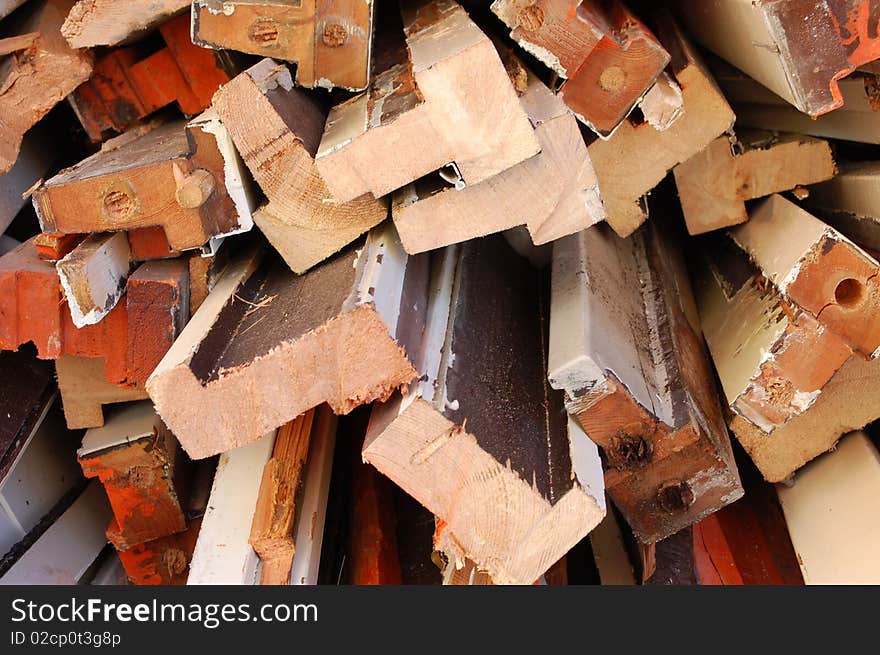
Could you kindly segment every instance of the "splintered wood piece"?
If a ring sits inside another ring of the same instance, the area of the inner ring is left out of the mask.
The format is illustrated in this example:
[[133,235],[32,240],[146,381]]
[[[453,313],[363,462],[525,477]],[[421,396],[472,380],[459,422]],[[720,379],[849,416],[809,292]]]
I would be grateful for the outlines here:
[[72,251],[85,239],[87,235],[81,234],[47,233],[43,232],[35,236],[32,242],[37,251],[39,258],[44,261],[55,262],[63,258]]
[[332,255],[386,218],[387,204],[368,195],[348,202],[338,202],[332,197],[315,164],[315,156],[325,124],[326,110],[318,96],[294,87],[289,68],[266,58],[237,77],[215,95],[213,105],[256,181],[268,198],[268,203],[259,208],[253,217],[256,224],[294,272],[302,273]]
[[79,328],[97,323],[109,313],[124,294],[130,266],[129,242],[124,232],[111,233],[98,233],[91,235],[55,264],[74,325]]
[[797,473],[792,484],[777,486],[780,501],[806,584],[880,584],[880,568],[876,556],[880,535],[880,525],[877,521],[877,499],[880,492],[880,452],[867,434],[855,431],[843,438],[834,451],[822,456]]
[[83,357],[67,355],[57,358],[55,362],[59,389],[61,393],[64,413],[68,428],[75,429],[100,427],[104,424],[103,405],[146,399],[148,395],[143,387],[138,385],[124,386],[107,382],[105,375],[105,361],[101,358]]
[[688,233],[698,234],[743,223],[749,220],[744,201],[763,197],[832,178],[837,170],[828,142],[798,134],[775,134],[769,132],[739,130],[735,141],[725,136],[717,138],[706,149],[674,168],[674,174]]
[[538,153],[540,146],[492,42],[453,0],[417,0],[403,8],[404,43],[387,51],[374,74],[368,91],[331,109],[316,159],[317,166],[333,197],[346,202],[368,193],[378,198],[424,176],[454,164],[462,183],[473,186]]
[[607,2],[597,0],[495,0],[490,7],[511,29],[511,37],[522,47],[550,68],[564,80],[558,92],[577,117],[600,135],[607,136],[620,124],[669,63],[670,55],[646,26],[618,0]]
[[296,63],[296,83],[303,87],[343,88],[362,91],[369,83],[370,55],[372,43],[374,0],[347,0],[332,2],[325,0],[193,0],[192,5],[192,42],[205,48],[228,49]]
[[880,38],[876,33],[876,8],[871,0],[826,0],[820,3],[809,0],[788,0],[753,2],[749,0],[723,0],[712,2],[697,0],[679,0],[675,3],[680,17],[696,40],[725,59],[806,114],[817,117],[845,104],[837,82],[863,64],[880,58]]
[[809,195],[804,204],[813,212],[863,248],[880,251],[880,162],[857,162],[842,166],[839,174],[830,180],[811,187]]
[[699,258],[696,293],[703,331],[728,403],[732,410],[768,433],[809,408],[820,395],[824,386],[852,354],[851,348],[834,333],[796,305],[792,306],[781,297],[778,291],[726,236],[709,242],[704,240]]
[[667,72],[663,72],[639,102],[638,106],[646,121],[658,131],[664,131],[673,125],[683,114],[683,99],[681,89],[675,81]]
[[550,329],[549,384],[565,391],[566,409],[579,421],[587,435],[603,449],[605,457],[605,484],[609,494],[641,543],[658,542],[743,495],[709,364],[700,333],[700,327],[683,262],[667,233],[671,227],[654,221],[626,241],[600,225],[554,243],[553,288]]
[[606,512],[598,450],[566,415],[561,396],[546,387],[544,312],[546,301],[542,275],[515,254],[499,234],[445,249],[435,255],[430,285],[424,285],[421,298],[410,301],[429,306],[422,324],[409,326],[422,341],[416,349],[420,382],[388,402],[374,407],[363,451],[363,458],[380,470],[446,524],[439,548],[461,565],[469,558],[498,584],[531,584],[599,522]]
[[246,183],[248,179],[228,134],[210,109],[189,123],[175,122],[156,128],[137,139],[109,152],[100,152],[65,170],[46,182],[34,192],[33,201],[43,231],[71,233],[126,230],[158,226],[163,228],[170,247],[176,250],[199,248],[212,238],[249,230],[252,226],[251,201]]
[[[79,0],[71,9],[61,29],[61,33],[73,48],[83,48],[114,45],[126,41],[143,33],[189,7],[191,0]],[[185,20],[188,28],[189,18]]]
[[[418,276],[427,258],[407,258],[391,225],[386,224],[372,230],[360,250],[343,252],[301,276],[295,276],[279,258],[251,249],[229,264],[223,277],[150,378],[147,387],[160,415],[192,458],[199,459],[243,445],[325,401],[339,414],[349,413],[355,406],[388,398],[394,390],[417,376],[404,348],[396,341],[400,329],[414,310],[406,298],[408,287],[420,283]],[[266,384],[284,393],[265,393]]]
[[202,518],[197,518],[191,522],[185,531],[163,537],[133,546],[129,549],[117,551],[129,582],[136,585],[183,585],[187,583],[189,568],[196,542],[200,532]]
[[126,550],[138,544],[185,530],[187,526],[184,506],[189,482],[187,464],[174,437],[161,422],[148,400],[112,408],[103,427],[87,430],[77,455],[79,462],[86,477],[99,479],[106,492],[115,516],[107,530],[107,536],[117,549]]
[[575,119],[562,102],[534,75],[527,73],[528,83],[520,101],[532,124],[541,149],[540,153],[483,182],[459,188],[451,186],[438,175],[422,179],[396,193],[392,205],[392,215],[405,249],[410,253],[422,252],[526,224],[534,244],[543,244],[593,225],[605,217],[597,179]]
[[682,115],[664,130],[657,130],[649,121],[635,124],[629,120],[623,121],[611,137],[594,141],[588,148],[598,179],[607,214],[606,220],[620,236],[628,236],[647,219],[641,198],[653,189],[666,175],[669,170],[697,154],[733,125],[734,115],[696,51],[667,14],[658,16],[658,36],[672,55],[669,72],[682,91]]
[[8,21],[4,21],[0,36],[12,36],[35,33],[40,35],[28,48],[11,53],[0,68],[0,175],[8,172],[16,162],[24,134],[49,112],[55,105],[89,77],[92,71],[91,52],[72,50],[58,31],[74,0],[40,0],[32,3]]
[[784,296],[810,313],[821,323],[865,356],[874,357],[880,354],[880,321],[876,320],[880,307],[880,263],[837,231],[781,196],[775,194],[752,210],[748,222],[731,230],[730,235],[780,291]]

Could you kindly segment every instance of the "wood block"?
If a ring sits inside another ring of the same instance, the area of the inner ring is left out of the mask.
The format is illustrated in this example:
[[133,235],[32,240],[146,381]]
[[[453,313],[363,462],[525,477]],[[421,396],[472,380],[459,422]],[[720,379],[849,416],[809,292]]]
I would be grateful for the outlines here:
[[79,328],[97,323],[109,313],[124,294],[130,266],[130,254],[129,243],[125,233],[96,233],[88,236],[69,253],[55,264],[74,325]]
[[123,386],[107,382],[105,375],[105,363],[103,358],[95,358],[66,355],[56,359],[56,373],[61,394],[65,418],[69,429],[100,427],[105,424],[102,405],[134,401],[149,398],[146,392],[141,385]]
[[876,8],[871,0],[829,0],[819,3],[806,0],[790,0],[753,2],[749,0],[724,0],[708,3],[697,0],[678,0],[675,4],[679,15],[696,40],[746,73],[805,113],[816,117],[843,106],[843,98],[837,82],[863,64],[880,58],[880,38],[876,34]]
[[669,235],[671,227],[655,221],[626,241],[598,226],[554,243],[553,288],[550,329],[549,378],[552,387],[564,390],[567,411],[578,419],[586,434],[605,451],[605,488],[641,543],[656,543],[743,495],[701,333],[684,264]]
[[804,203],[809,210],[833,227],[864,248],[880,252],[880,189],[876,186],[880,180],[880,162],[854,162],[842,166],[839,175],[828,181],[811,187],[809,196]]
[[[407,258],[392,227],[387,224],[372,231],[359,251],[346,250],[302,276],[296,276],[279,259],[249,251],[233,262],[147,383],[147,388],[161,416],[192,458],[199,459],[243,445],[325,401],[341,415],[364,403],[387,399],[395,389],[410,382],[417,375],[403,347],[397,342],[410,314],[412,304],[406,299],[409,285],[418,285],[425,258]],[[263,387],[268,384],[285,392],[267,395]]]
[[47,132],[39,128],[33,128],[24,138],[15,163],[9,171],[0,176],[0,235],[6,230],[28,201],[24,196],[48,172],[56,157],[55,149],[51,147]]
[[126,234],[130,251],[130,257],[133,262],[156,259],[161,259],[180,256],[180,252],[172,248],[168,242],[163,227],[147,227],[128,231]]
[[798,134],[777,134],[761,131],[740,130],[735,141],[725,136],[714,140],[705,150],[674,168],[674,174],[686,225],[690,234],[698,234],[743,223],[749,220],[744,201],[763,197],[792,189],[799,185],[808,185],[832,178],[837,171],[828,142]]
[[454,558],[458,567],[469,558],[498,584],[531,584],[596,525],[606,513],[598,450],[566,416],[560,395],[550,391],[545,383],[544,292],[540,273],[516,255],[499,234],[436,252],[431,282],[418,302],[429,306],[426,323],[410,328],[419,332],[418,361],[419,383],[389,402],[374,407],[363,451],[364,459],[375,466],[446,524],[443,541],[434,547]]
[[[99,142],[113,134],[125,131],[162,108],[175,102],[183,113],[191,116],[201,113],[210,106],[213,93],[231,78],[214,54],[191,44],[189,30],[190,22],[188,13],[165,23],[158,30],[166,46],[158,51],[144,49],[142,44],[114,50],[96,62],[93,77],[75,90],[70,99],[80,121],[92,141]],[[136,22],[141,20],[136,11],[155,9],[166,10],[170,4],[182,4],[177,0],[160,3],[146,2],[125,3],[125,8],[112,7],[113,14],[122,13]],[[98,12],[108,13],[108,0],[104,0],[99,8],[94,2],[87,3]],[[101,29],[99,38],[112,39],[119,33],[114,30]],[[127,30],[131,26],[123,21],[115,21],[118,30]]]
[[38,256],[41,260],[55,262],[63,258],[73,250],[84,240],[87,235],[79,234],[49,233],[40,233],[33,238],[33,244],[37,251]]
[[405,44],[384,51],[385,57],[375,67],[369,90],[331,109],[316,159],[317,166],[333,197],[346,202],[370,192],[378,198],[441,168],[453,166],[461,180],[468,185],[479,183],[538,153],[540,146],[492,43],[453,0],[418,0],[403,9]]
[[824,325],[865,356],[874,357],[880,353],[880,322],[875,320],[880,307],[880,263],[837,231],[781,196],[775,194],[752,210],[749,222],[730,230],[731,237],[740,246],[784,296],[813,315]]
[[680,30],[666,14],[661,14],[658,20],[658,37],[672,56],[669,72],[681,90],[683,108],[681,117],[664,130],[655,129],[649,122],[635,124],[629,120],[622,122],[610,139],[597,139],[588,148],[598,179],[607,214],[607,221],[620,236],[629,236],[646,218],[641,198],[649,192],[677,165],[697,154],[733,125],[734,115],[699,56]]
[[877,521],[876,504],[880,486],[880,452],[866,433],[856,432],[845,436],[834,450],[811,463],[796,474],[793,484],[777,486],[780,501],[806,584],[880,584],[880,567],[876,559],[877,546],[880,541],[880,525]]
[[43,231],[73,233],[126,230],[159,226],[163,228],[169,244],[176,250],[199,248],[214,237],[246,231],[252,227],[251,204],[245,183],[247,179],[231,140],[215,115],[209,110],[189,123],[175,122],[159,127],[128,143],[108,152],[100,152],[65,170],[46,182],[34,192],[33,201]]
[[0,70],[0,168],[0,174],[7,173],[15,165],[24,134],[49,112],[55,105],[89,77],[92,71],[92,58],[90,52],[71,49],[58,31],[74,0],[38,0],[4,23],[0,37],[34,33],[40,34],[29,48],[14,52],[5,59]]
[[189,484],[187,462],[175,438],[161,422],[148,400],[113,408],[108,414],[104,426],[87,430],[77,456],[85,476],[98,478],[104,487],[114,513],[114,518],[107,529],[108,538],[118,550],[126,550],[136,545],[185,530],[187,525],[184,507]]
[[563,79],[559,92],[565,102],[578,118],[600,135],[607,136],[621,123],[669,63],[670,55],[646,26],[624,5],[616,0],[605,2],[597,0],[495,0],[491,6],[493,12],[511,28],[511,37],[524,49],[535,56]]
[[373,0],[332,2],[321,0],[292,1],[288,0],[194,0],[192,4],[192,42],[206,48],[228,49],[296,63],[296,83],[303,87],[344,88],[351,90],[363,90],[369,82],[370,58],[373,27]]
[[542,152],[483,182],[459,189],[448,184],[438,175],[423,179],[395,193],[392,209],[392,215],[405,249],[410,253],[418,253],[526,224],[534,244],[543,244],[593,225],[605,216],[597,179],[575,119],[562,102],[538,79],[519,64],[520,70],[527,75],[528,82],[520,101],[530,120]]
[[126,550],[119,550],[118,555],[126,574],[128,581],[136,585],[183,585],[187,583],[190,564],[203,519],[198,518],[190,522],[186,530],[181,532],[136,545]]
[[343,203],[333,199],[315,164],[315,156],[325,124],[326,110],[321,98],[294,86],[289,69],[269,59],[265,59],[237,77],[215,95],[213,105],[251,172],[268,199],[268,203],[259,208],[253,217],[257,225],[295,273],[302,273],[332,255],[387,217],[387,204],[368,195]]
[[126,0],[122,2],[117,0],[79,0],[71,9],[61,29],[62,34],[73,48],[84,48],[115,45],[140,35],[189,7],[191,0]]
[[664,131],[673,125],[683,114],[683,99],[681,88],[667,72],[663,72],[640,100],[638,106],[645,120],[658,131]]

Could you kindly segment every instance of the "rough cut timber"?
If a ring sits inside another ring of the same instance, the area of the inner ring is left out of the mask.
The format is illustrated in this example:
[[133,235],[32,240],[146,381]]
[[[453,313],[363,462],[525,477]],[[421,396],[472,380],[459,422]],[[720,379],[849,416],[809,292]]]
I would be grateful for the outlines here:
[[483,236],[525,224],[534,244],[543,244],[588,227],[603,219],[605,214],[595,173],[575,119],[562,102],[537,78],[516,62],[528,81],[519,99],[532,124],[541,149],[540,153],[478,184],[468,185],[462,189],[451,186],[438,175],[426,177],[395,193],[392,209],[392,215],[406,252],[413,254]]
[[108,538],[118,550],[126,550],[136,545],[185,530],[187,526],[184,508],[189,484],[187,462],[174,437],[161,422],[148,400],[115,407],[110,411],[103,427],[87,430],[77,455],[79,462],[86,477],[99,479],[107,494],[114,516],[107,530]]
[[840,174],[829,181],[812,186],[805,204],[811,211],[859,245],[874,251],[880,251],[880,162],[855,162],[841,167]]
[[679,0],[675,3],[680,17],[697,41],[737,67],[806,114],[818,116],[843,106],[843,99],[837,82],[863,64],[880,58],[880,38],[877,34],[877,8],[872,0],[732,0],[705,1],[699,0]]
[[670,55],[646,26],[618,0],[495,0],[490,7],[512,30],[511,36],[518,44],[545,64],[564,80],[559,90],[560,95],[577,117],[600,135],[607,136],[620,124],[663,71],[670,60]]
[[[243,445],[325,401],[341,415],[359,405],[388,398],[395,389],[412,381],[416,373],[404,349],[396,340],[413,312],[425,311],[408,301],[409,286],[422,283],[419,276],[427,263],[426,257],[407,258],[391,225],[386,224],[373,230],[358,251],[346,250],[302,276],[295,276],[281,260],[271,255],[262,258],[253,248],[228,265],[223,277],[150,378],[146,386],[158,412],[192,458],[199,459]],[[266,393],[267,385],[284,393]]]
[[66,355],[55,360],[56,372],[66,422],[69,429],[91,428],[104,426],[103,405],[134,401],[148,398],[148,394],[142,385],[120,385],[111,383],[106,380],[105,370],[106,366],[103,358],[85,357]]
[[565,391],[566,408],[605,453],[605,489],[642,543],[655,543],[741,497],[742,492],[684,266],[667,233],[672,227],[653,222],[625,241],[600,225],[554,243],[549,365],[549,384]]
[[880,307],[880,263],[837,231],[781,196],[775,194],[752,210],[748,222],[731,230],[730,235],[780,291],[787,298],[816,317],[820,322],[865,356],[873,357],[880,353],[880,321],[876,320]]
[[837,171],[828,142],[798,134],[778,134],[762,131],[738,130],[735,140],[724,136],[717,138],[703,151],[674,168],[674,174],[688,233],[698,234],[743,223],[749,220],[744,201],[763,197],[792,189],[799,185],[808,185],[832,178]]
[[846,436],[833,452],[827,453],[798,472],[790,486],[778,485],[778,494],[806,584],[880,584],[880,568],[876,556],[880,535],[880,525],[877,521],[877,499],[880,492],[880,453],[868,435],[862,432],[855,432]]
[[155,129],[137,139],[109,152],[100,152],[65,170],[46,182],[34,192],[33,201],[43,231],[73,233],[126,230],[158,226],[164,229],[168,243],[176,250],[199,248],[215,237],[249,230],[252,226],[251,201],[246,183],[248,179],[228,134],[210,110],[189,123],[174,122]]
[[[79,0],[71,9],[60,31],[72,48],[84,48],[115,45],[140,35],[190,6],[190,0]],[[188,16],[185,21],[188,32],[189,22]]]
[[327,112],[324,102],[316,95],[295,87],[288,68],[269,59],[264,59],[223,87],[214,97],[213,105],[250,171],[269,200],[253,214],[256,224],[294,272],[302,273],[332,255],[387,217],[387,204],[368,195],[346,202],[338,202],[332,197],[315,164],[315,156],[324,128]]
[[186,530],[134,546],[126,550],[119,550],[118,555],[128,580],[134,585],[186,585],[191,560],[200,531],[202,519],[198,518],[190,522]]
[[92,71],[92,57],[88,51],[78,51],[70,48],[58,31],[74,0],[36,0],[1,26],[0,38],[32,33],[40,34],[28,48],[11,53],[0,67],[0,174],[7,173],[15,164],[24,135],[60,101],[89,77]]
[[192,0],[192,41],[202,47],[233,50],[297,63],[296,83],[303,87],[345,88],[351,90],[363,90],[369,81],[373,26],[373,0],[346,0],[335,2],[319,0]]
[[789,304],[763,275],[726,236],[702,240],[695,270],[695,290],[703,331],[728,403],[732,410],[768,433],[795,416],[809,409],[833,375],[851,356],[852,350],[843,340],[800,307]]
[[598,450],[566,415],[560,395],[547,387],[545,359],[545,280],[525,259],[519,258],[499,234],[436,252],[430,279],[417,303],[428,306],[427,317],[409,327],[421,341],[415,349],[420,382],[388,402],[374,407],[363,450],[363,457],[445,523],[442,540],[434,547],[452,557],[459,568],[469,558],[498,584],[531,584],[591,530],[606,514]]
[[468,17],[467,13],[452,0],[417,0],[403,9],[405,43],[390,47],[376,64],[369,90],[331,109],[317,155],[316,164],[333,197],[346,202],[370,192],[377,198],[444,167],[463,184],[475,185],[538,153],[540,146],[491,40]]
[[[635,124],[628,119],[623,122],[609,139],[598,139],[587,148],[596,171],[609,223],[620,236],[628,236],[647,219],[641,198],[653,189],[666,175],[669,170],[700,152],[734,124],[734,115],[697,53],[668,15],[662,13],[658,18],[658,35],[672,57],[668,71],[681,89],[683,114],[665,130],[658,130],[648,122]],[[642,113],[650,116],[651,108],[642,104]]]

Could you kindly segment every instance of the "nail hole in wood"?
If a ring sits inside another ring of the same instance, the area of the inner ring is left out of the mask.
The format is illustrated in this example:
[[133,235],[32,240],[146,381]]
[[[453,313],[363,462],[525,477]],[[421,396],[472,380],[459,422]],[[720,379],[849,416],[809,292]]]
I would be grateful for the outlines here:
[[852,308],[860,305],[864,298],[865,292],[865,286],[859,281],[852,278],[847,278],[838,283],[834,293],[836,302],[841,306],[847,308]]
[[661,487],[658,493],[658,501],[661,507],[668,513],[678,513],[687,509],[694,503],[695,499],[694,493],[687,482],[682,481],[680,482],[671,482],[666,484]]

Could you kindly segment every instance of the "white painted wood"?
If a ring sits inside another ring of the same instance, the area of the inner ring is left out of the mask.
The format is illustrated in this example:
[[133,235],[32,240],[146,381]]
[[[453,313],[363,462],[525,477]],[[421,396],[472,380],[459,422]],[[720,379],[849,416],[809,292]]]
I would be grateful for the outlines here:
[[151,401],[145,400],[113,406],[106,411],[105,422],[104,426],[87,430],[83,439],[81,448],[77,452],[78,458],[83,458],[97,452],[138,440],[153,434],[159,418],[156,414]]

